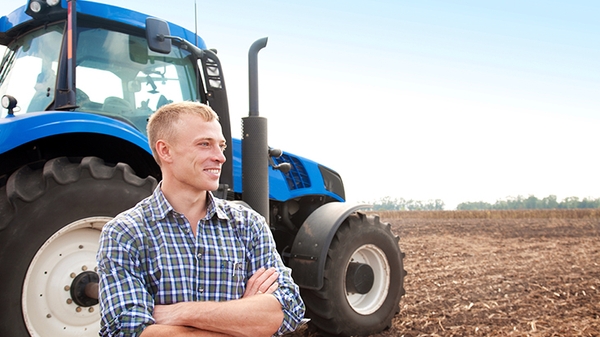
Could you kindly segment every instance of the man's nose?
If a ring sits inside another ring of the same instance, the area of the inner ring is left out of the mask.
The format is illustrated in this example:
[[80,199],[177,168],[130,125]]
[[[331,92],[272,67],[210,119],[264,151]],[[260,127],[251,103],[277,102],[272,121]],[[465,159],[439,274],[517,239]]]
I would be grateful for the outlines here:
[[226,157],[225,156],[224,151],[222,151],[219,147],[217,151],[216,150],[214,156],[216,161],[221,162],[219,163],[224,163],[226,161]]

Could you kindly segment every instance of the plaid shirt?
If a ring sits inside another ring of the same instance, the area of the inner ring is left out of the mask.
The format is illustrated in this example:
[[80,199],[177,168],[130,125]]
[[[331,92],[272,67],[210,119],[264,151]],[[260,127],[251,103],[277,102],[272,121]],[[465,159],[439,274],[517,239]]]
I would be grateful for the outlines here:
[[194,237],[189,223],[183,214],[177,213],[164,197],[159,184],[154,193],[131,209],[122,213],[105,225],[102,231],[97,259],[100,279],[101,336],[137,336],[149,325],[155,323],[152,316],[154,304],[168,304],[191,301],[224,301],[238,299],[243,296],[248,279],[261,267],[275,267],[279,273],[279,287],[273,294],[282,305],[284,320],[278,332],[279,335],[294,330],[301,323],[305,309],[297,286],[291,278],[291,270],[284,265],[276,249],[272,235],[262,216],[247,208],[215,198],[209,193],[207,215],[199,221],[197,233]]

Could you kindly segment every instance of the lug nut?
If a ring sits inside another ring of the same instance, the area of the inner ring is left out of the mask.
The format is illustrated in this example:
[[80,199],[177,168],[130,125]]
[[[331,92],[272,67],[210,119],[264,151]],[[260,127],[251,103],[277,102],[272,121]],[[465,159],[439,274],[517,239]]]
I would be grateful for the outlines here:
[[70,298],[69,297],[66,301],[67,304],[72,304],[73,300]]
[[94,312],[94,308],[93,307],[89,307],[88,311],[91,313]]
[[76,309],[76,313],[77,311],[78,313],[82,311],[82,308],[81,307],[77,307]]
[[83,265],[81,269],[84,271],[87,271],[88,267],[84,265],[84,267]]
[[65,291],[69,291],[70,290],[70,286],[69,285],[65,285],[64,289]]
[[71,278],[75,278],[76,277],[76,273],[72,272],[70,275]]

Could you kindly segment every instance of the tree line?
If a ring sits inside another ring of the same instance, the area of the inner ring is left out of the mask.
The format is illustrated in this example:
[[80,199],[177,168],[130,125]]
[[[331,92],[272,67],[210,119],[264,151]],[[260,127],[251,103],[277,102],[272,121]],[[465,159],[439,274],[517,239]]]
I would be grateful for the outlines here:
[[540,199],[532,195],[526,198],[522,196],[510,197],[505,200],[498,200],[494,204],[481,201],[477,202],[466,202],[458,204],[457,210],[503,210],[526,209],[573,209],[596,208],[600,208],[600,198],[595,199],[589,198],[584,198],[581,200],[577,197],[568,197],[559,202],[555,194],[541,199]]
[[[504,200],[498,200],[494,203],[490,203],[481,201],[473,202],[465,202],[458,204],[456,210],[504,210],[527,209],[571,209],[600,208],[600,198],[595,199],[589,198],[568,197],[560,201],[553,195],[540,199],[532,195],[528,197],[519,196],[515,197],[509,197]],[[424,201],[400,198],[394,198],[387,196],[370,203],[372,206],[369,210],[378,211],[423,211],[444,210],[445,205],[443,201],[438,199]]]

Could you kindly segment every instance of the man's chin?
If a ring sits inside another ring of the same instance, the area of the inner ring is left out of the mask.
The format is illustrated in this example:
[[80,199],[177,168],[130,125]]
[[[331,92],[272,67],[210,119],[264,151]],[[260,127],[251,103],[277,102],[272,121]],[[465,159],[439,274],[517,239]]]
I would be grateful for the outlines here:
[[215,192],[219,190],[219,184],[217,184],[213,186],[209,186],[211,187],[207,189],[208,191]]

